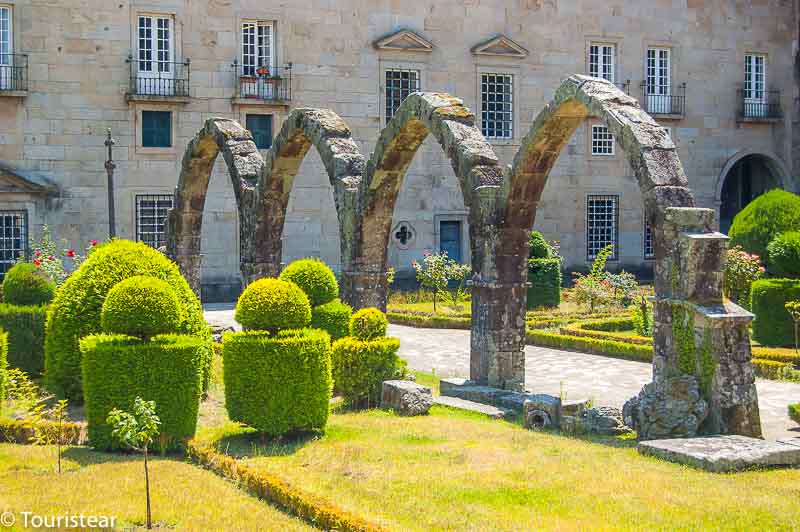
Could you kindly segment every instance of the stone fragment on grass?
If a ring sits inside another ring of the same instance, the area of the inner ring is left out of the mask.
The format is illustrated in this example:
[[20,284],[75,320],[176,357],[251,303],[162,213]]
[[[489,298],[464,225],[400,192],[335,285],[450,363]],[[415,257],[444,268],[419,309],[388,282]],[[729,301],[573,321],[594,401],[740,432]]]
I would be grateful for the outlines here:
[[395,380],[391,381],[384,381],[382,389],[382,407],[392,409],[399,415],[408,416],[414,416],[427,414],[433,404],[433,398],[430,388],[424,386],[410,381]]
[[561,404],[560,398],[544,394],[539,394],[535,395],[531,395],[523,402],[523,412],[524,426],[529,429],[542,428],[553,426],[558,427]]
[[677,438],[690,438],[697,435],[698,429],[708,414],[708,405],[702,396],[697,378],[688,374],[676,377],[668,378],[660,382],[647,384],[637,396],[627,401],[623,408],[623,417],[626,424],[638,432],[638,440],[646,440]]

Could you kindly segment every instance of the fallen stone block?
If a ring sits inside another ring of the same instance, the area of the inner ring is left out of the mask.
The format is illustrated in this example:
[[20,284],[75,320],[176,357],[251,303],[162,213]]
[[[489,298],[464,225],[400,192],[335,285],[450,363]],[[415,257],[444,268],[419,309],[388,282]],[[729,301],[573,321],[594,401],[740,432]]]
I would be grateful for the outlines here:
[[430,388],[424,386],[410,381],[395,380],[393,381],[384,381],[382,389],[382,399],[381,404],[383,408],[393,409],[398,415],[409,416],[414,416],[427,414],[434,402]]
[[560,419],[561,400],[557,397],[543,394],[529,395],[524,402],[523,407],[523,414],[524,426],[530,429],[552,427],[559,427]]
[[477,413],[482,414],[494,419],[501,419],[514,417],[515,413],[511,410],[466,400],[454,397],[439,396],[434,399],[435,404],[446,406],[457,409]]

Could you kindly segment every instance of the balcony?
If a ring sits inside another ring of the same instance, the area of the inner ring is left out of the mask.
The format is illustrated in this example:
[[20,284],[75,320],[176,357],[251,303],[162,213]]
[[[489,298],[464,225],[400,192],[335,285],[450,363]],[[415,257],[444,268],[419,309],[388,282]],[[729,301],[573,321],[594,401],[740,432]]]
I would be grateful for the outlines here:
[[646,82],[642,82],[641,86],[642,90],[642,101],[643,107],[650,115],[657,116],[661,118],[668,118],[679,119],[685,117],[686,111],[686,82],[676,87],[664,87],[648,86]]
[[738,110],[737,117],[739,122],[777,122],[783,119],[783,114],[779,90],[753,90],[739,89],[737,92]]
[[0,96],[14,96],[21,97],[27,95],[28,87],[28,56],[17,54],[0,54]]
[[272,103],[285,106],[291,99],[292,73],[292,62],[283,67],[257,67],[249,65],[241,65],[237,61],[233,63],[234,70],[236,91],[234,97],[234,102],[239,104]]
[[177,62],[150,60],[136,60],[130,55],[126,61],[130,66],[130,86],[127,96],[129,101],[153,101],[188,102],[190,95],[190,59],[183,62]]
[[628,95],[630,95],[630,84],[631,82],[629,78],[627,81],[616,83],[614,84],[623,92]]

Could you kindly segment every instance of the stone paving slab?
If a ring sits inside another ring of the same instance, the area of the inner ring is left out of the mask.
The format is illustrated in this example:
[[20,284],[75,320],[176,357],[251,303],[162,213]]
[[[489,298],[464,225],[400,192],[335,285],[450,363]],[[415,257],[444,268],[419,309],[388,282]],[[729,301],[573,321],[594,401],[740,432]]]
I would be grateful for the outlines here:
[[641,454],[651,456],[717,473],[739,471],[757,467],[800,466],[800,446],[776,441],[769,441],[741,436],[728,435],[685,439],[653,440],[638,443],[638,449]]
[[475,402],[455,397],[440,396],[435,398],[433,403],[458,409],[482,414],[494,419],[500,419],[513,417],[515,413],[511,410]]

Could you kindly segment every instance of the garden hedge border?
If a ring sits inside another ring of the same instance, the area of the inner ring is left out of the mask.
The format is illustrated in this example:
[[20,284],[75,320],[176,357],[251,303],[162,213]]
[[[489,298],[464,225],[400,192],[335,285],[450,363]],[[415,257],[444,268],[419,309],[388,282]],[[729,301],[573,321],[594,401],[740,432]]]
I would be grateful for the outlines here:
[[299,489],[271,474],[242,464],[232,457],[218,453],[210,446],[201,445],[194,441],[190,441],[187,449],[189,457],[196,463],[229,480],[236,482],[246,488],[251,493],[284,509],[315,526],[325,530],[336,530],[344,532],[382,532],[386,529],[338,507],[327,500]]
[[45,338],[45,324],[48,310],[48,306],[21,306],[4,303],[0,303],[0,328],[8,333],[8,366],[18,368],[34,377],[42,375],[44,368],[45,356],[44,352]]
[[790,418],[797,423],[800,424],[800,403],[795,404],[790,404],[788,407],[788,414]]
[[[30,445],[34,427],[30,421],[5,418],[0,418],[0,442],[24,445]],[[65,435],[65,445],[85,445],[88,440],[87,426],[85,423],[73,422],[64,422],[62,425]],[[47,431],[56,430],[57,423],[49,421],[36,422],[36,427]]]

